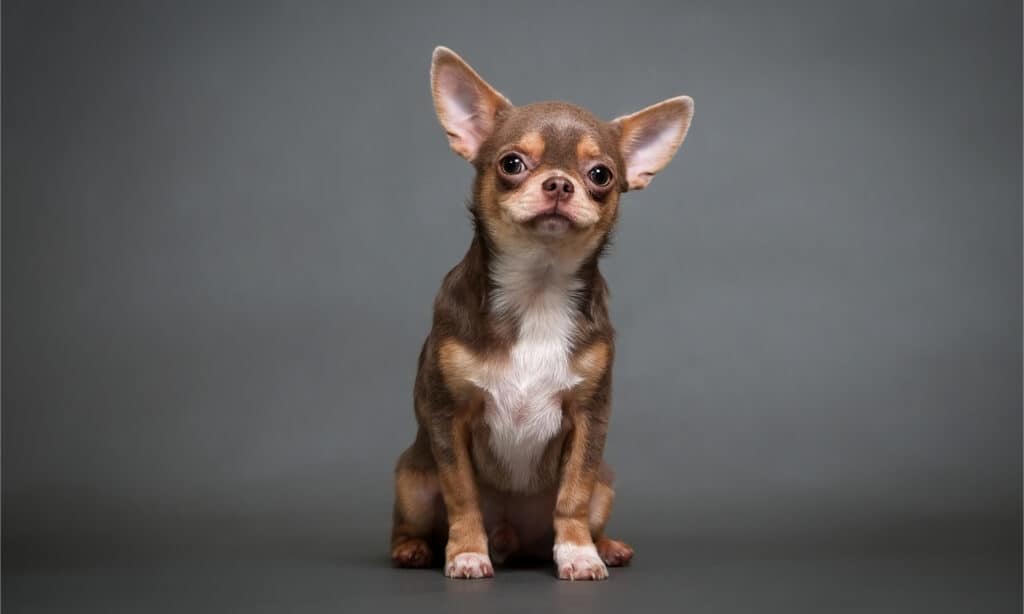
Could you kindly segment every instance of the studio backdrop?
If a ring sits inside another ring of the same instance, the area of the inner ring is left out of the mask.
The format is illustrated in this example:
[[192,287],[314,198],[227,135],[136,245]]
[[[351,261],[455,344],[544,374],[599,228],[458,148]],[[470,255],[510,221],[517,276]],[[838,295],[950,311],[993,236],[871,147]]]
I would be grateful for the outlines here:
[[404,3],[105,3],[4,2],[3,16],[3,564],[245,549],[387,554],[394,461],[414,436],[411,398],[417,353],[429,328],[431,301],[444,274],[463,255],[472,234],[465,208],[473,170],[448,149],[427,88],[430,52],[441,43],[460,53],[515,103],[564,98],[609,119],[681,93],[697,101],[691,131],[677,157],[647,190],[624,195],[615,243],[603,262],[618,336],[608,460],[616,470],[618,499],[610,527],[623,539],[758,544],[960,543],[990,548],[1019,548],[1021,479],[1021,116],[1020,5],[1012,2],[592,2]]

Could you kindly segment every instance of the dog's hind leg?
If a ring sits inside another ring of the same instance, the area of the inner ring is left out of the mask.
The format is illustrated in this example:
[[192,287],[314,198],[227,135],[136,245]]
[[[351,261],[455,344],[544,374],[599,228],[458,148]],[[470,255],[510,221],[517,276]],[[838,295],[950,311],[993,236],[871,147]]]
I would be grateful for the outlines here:
[[425,434],[421,432],[412,446],[401,455],[395,471],[395,496],[393,526],[391,538],[391,559],[395,566],[413,568],[430,566],[434,561],[433,550],[444,545],[443,529],[446,525],[445,512],[436,467],[430,453]]
[[593,541],[600,557],[609,566],[624,566],[630,562],[634,554],[633,548],[623,542],[609,538],[603,534],[610,515],[615,496],[612,484],[612,474],[607,465],[603,465],[599,473],[598,480],[595,486],[590,505],[589,524]]

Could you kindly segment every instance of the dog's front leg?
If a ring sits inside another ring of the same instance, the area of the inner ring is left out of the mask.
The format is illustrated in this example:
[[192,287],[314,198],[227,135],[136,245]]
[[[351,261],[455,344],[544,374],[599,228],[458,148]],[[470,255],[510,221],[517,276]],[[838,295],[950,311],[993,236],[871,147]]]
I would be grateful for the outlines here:
[[481,578],[493,576],[493,566],[487,554],[487,542],[470,453],[469,419],[473,412],[473,406],[461,403],[451,414],[435,416],[432,420],[431,431],[432,450],[437,464],[440,487],[446,508],[449,528],[445,556],[445,575],[451,578]]
[[569,402],[567,409],[573,425],[563,456],[560,482],[554,514],[555,541],[553,553],[559,578],[571,580],[600,580],[608,577],[608,572],[594,545],[589,524],[589,510],[602,457],[607,429],[607,407],[605,401],[597,403],[585,403]]

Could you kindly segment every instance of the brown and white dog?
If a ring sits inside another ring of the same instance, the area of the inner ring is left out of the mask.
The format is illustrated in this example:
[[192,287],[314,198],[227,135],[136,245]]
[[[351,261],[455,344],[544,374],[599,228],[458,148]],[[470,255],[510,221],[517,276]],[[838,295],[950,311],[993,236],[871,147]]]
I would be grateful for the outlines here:
[[451,578],[492,577],[493,564],[513,555],[553,557],[560,579],[606,579],[607,567],[628,564],[634,552],[628,545],[603,535],[614,497],[610,471],[602,459],[610,411],[613,332],[607,309],[608,290],[597,264],[617,219],[620,193],[642,188],[669,162],[686,135],[693,111],[693,99],[681,95],[607,123],[582,108],[558,101],[515,106],[451,50],[439,46],[432,55],[431,82],[435,108],[452,148],[477,169],[470,208],[476,231],[464,259],[448,273],[434,302],[433,326],[420,354],[414,393],[418,435],[398,461],[391,552],[392,562],[401,567],[425,567],[444,544],[444,573]]

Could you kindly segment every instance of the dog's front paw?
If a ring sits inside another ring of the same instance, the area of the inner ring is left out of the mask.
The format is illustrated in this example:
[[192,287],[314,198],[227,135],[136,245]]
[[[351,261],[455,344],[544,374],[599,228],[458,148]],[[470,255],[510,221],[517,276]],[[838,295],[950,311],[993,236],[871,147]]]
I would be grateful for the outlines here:
[[445,575],[450,578],[457,579],[467,579],[492,577],[494,574],[493,566],[488,556],[485,554],[466,552],[457,555],[447,562],[445,568]]
[[554,559],[558,572],[558,578],[565,580],[602,580],[608,577],[607,567],[598,554],[596,549],[593,545],[557,544],[554,547]]

